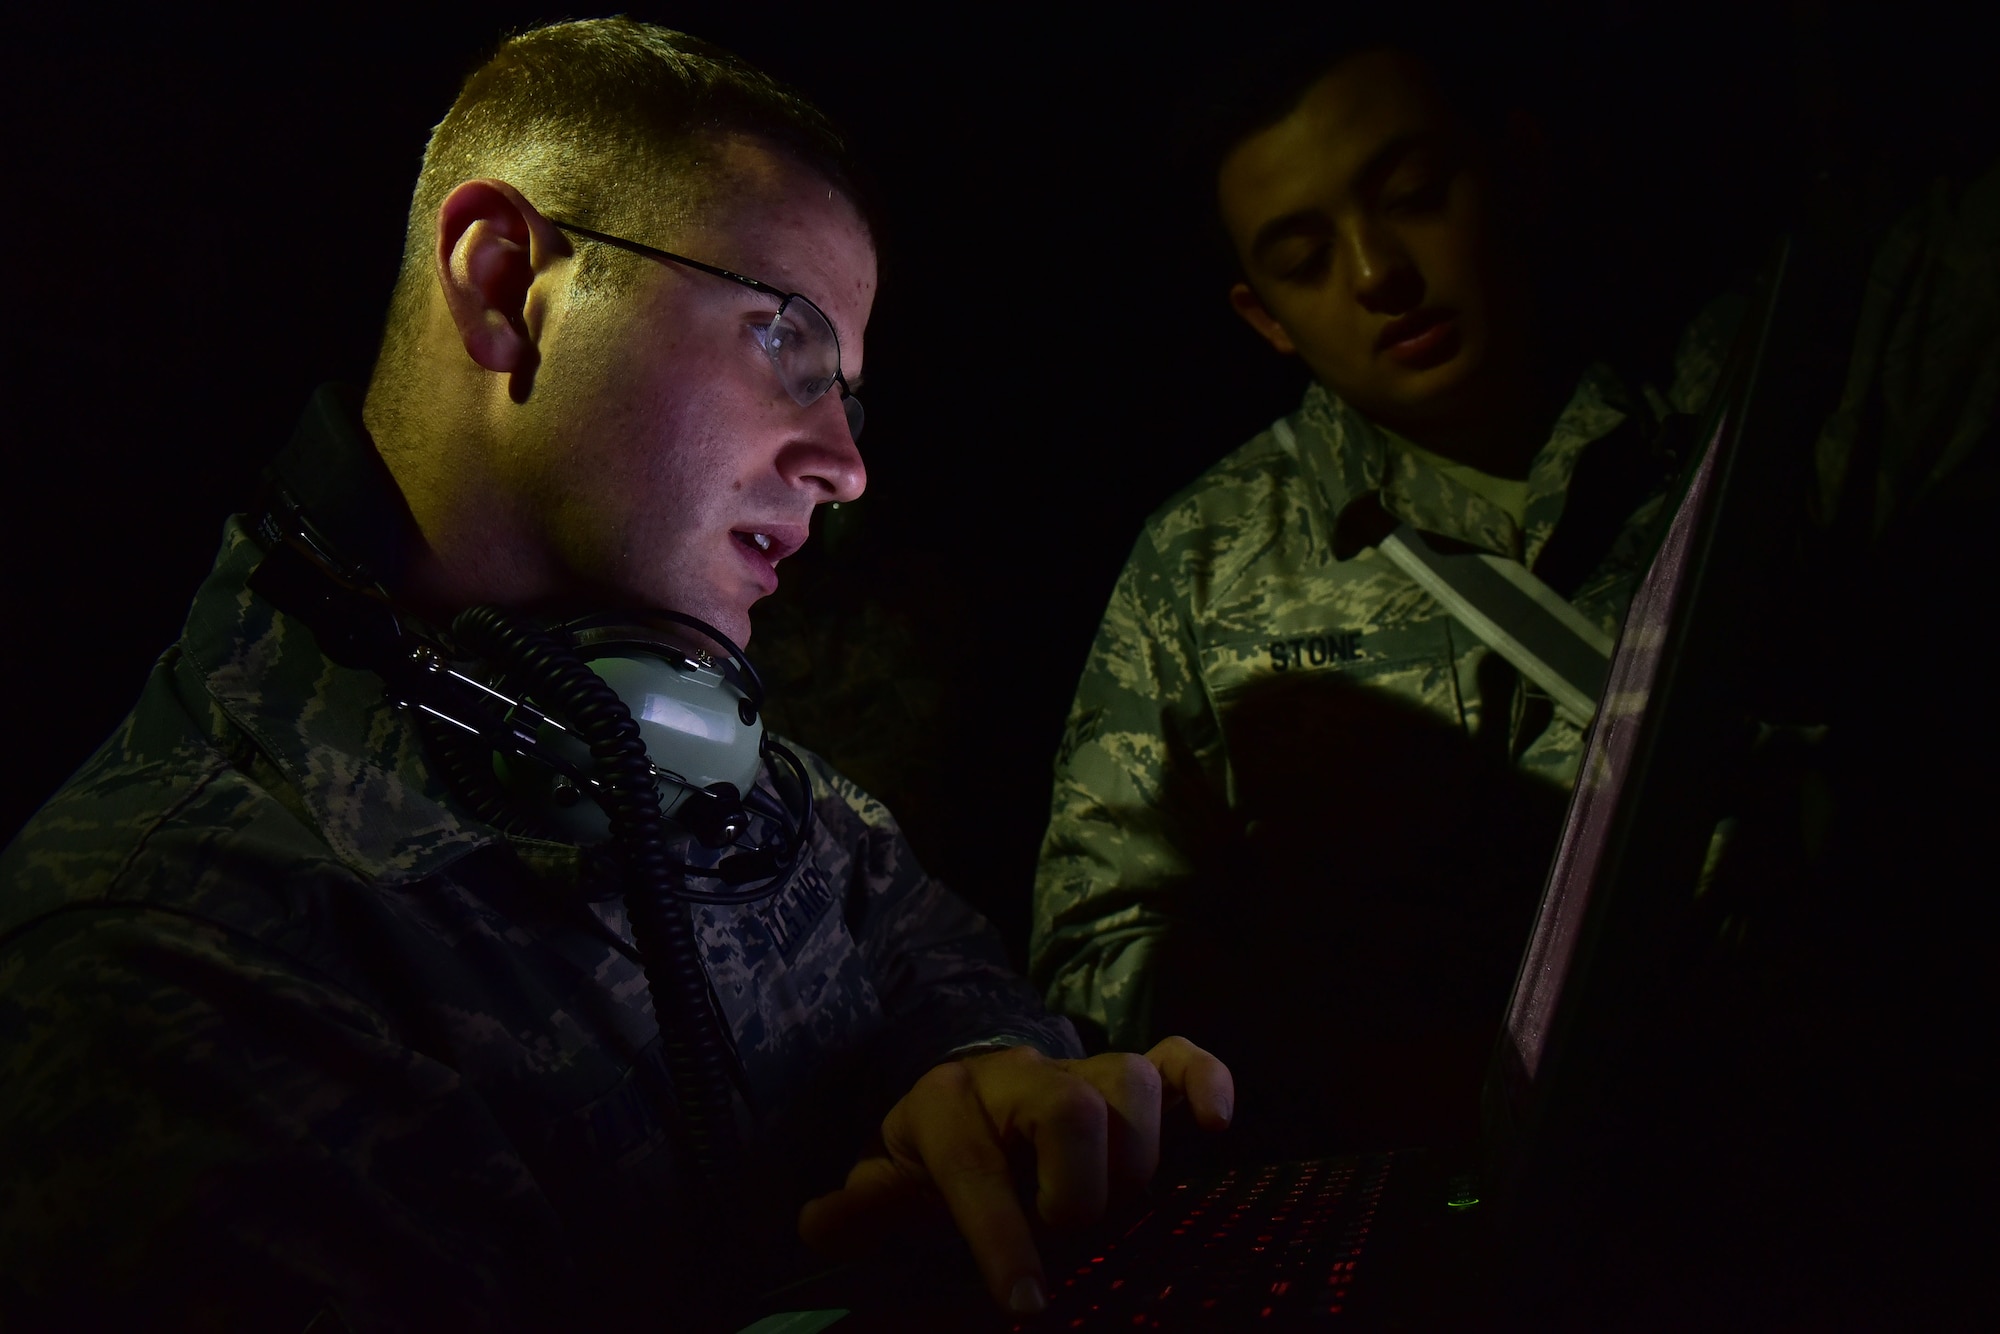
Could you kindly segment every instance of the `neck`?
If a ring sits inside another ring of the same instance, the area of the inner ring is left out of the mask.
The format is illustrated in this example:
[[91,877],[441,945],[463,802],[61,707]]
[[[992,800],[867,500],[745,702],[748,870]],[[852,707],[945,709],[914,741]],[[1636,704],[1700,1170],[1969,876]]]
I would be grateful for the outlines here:
[[1429,451],[1496,477],[1525,480],[1533,460],[1547,441],[1575,377],[1565,359],[1523,354],[1514,366],[1494,366],[1464,385],[1445,402],[1428,404],[1425,410],[1407,413],[1385,412],[1373,415],[1384,426]]
[[428,617],[445,620],[467,606],[489,603],[518,606],[550,598],[558,588],[556,573],[494,464],[504,456],[504,442],[493,437],[488,416],[473,404],[441,391],[426,399],[398,391],[395,381],[377,374],[363,403],[363,422],[416,523],[420,539],[396,591],[399,600]]
[[1400,420],[1385,416],[1381,423],[1424,449],[1494,476],[1518,479],[1526,478],[1533,459],[1547,439],[1552,421],[1548,396],[1538,383],[1522,382],[1508,387],[1514,392],[1487,397],[1466,410],[1438,418],[1428,417]]

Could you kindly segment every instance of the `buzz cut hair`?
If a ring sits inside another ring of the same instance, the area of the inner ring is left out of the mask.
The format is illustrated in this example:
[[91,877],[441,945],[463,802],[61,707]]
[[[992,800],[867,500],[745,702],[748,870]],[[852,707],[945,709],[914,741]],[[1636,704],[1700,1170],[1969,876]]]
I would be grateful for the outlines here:
[[1530,105],[1535,78],[1495,54],[1510,50],[1509,36],[1517,43],[1528,24],[1486,13],[1486,6],[1447,6],[1443,16],[1431,8],[1419,16],[1394,7],[1347,7],[1297,18],[1215,66],[1194,99],[1185,105],[1180,144],[1183,160],[1210,190],[1223,162],[1238,145],[1294,112],[1320,80],[1351,59],[1370,52],[1397,52],[1423,65],[1454,110],[1476,129],[1486,130],[1516,105]]
[[1417,14],[1399,8],[1366,4],[1323,8],[1291,19],[1228,58],[1208,63],[1182,99],[1175,148],[1177,186],[1187,217],[1200,219],[1213,272],[1226,283],[1244,278],[1243,266],[1221,218],[1216,190],[1222,166],[1238,146],[1292,114],[1319,82],[1356,57],[1381,51],[1413,58],[1468,127],[1489,138],[1512,109],[1537,110],[1532,92],[1540,79],[1531,71],[1510,67],[1495,52],[1515,52],[1527,22],[1458,0],[1447,0],[1442,14],[1434,7]]
[[[451,191],[467,180],[492,177],[513,183],[543,213],[602,231],[649,240],[695,221],[723,184],[703,168],[710,149],[726,138],[749,136],[818,175],[849,201],[872,234],[871,218],[848,147],[825,115],[804,97],[716,44],[621,16],[549,24],[510,34],[468,78],[428,141],[408,215],[403,259],[390,305],[378,369],[396,359],[402,342],[413,337],[434,279],[433,257],[438,212]],[[642,262],[609,246],[579,250],[577,282],[584,290],[619,288]]]

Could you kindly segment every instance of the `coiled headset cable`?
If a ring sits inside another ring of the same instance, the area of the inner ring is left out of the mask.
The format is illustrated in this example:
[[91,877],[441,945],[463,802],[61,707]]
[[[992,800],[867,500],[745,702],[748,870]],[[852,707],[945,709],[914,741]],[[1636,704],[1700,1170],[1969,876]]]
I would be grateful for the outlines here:
[[[742,1165],[723,1026],[712,1002],[688,903],[742,904],[781,888],[806,843],[812,820],[811,781],[798,757],[765,735],[760,743],[765,761],[786,766],[799,786],[800,808],[782,845],[732,852],[714,869],[691,867],[672,856],[660,798],[660,777],[628,706],[564,638],[491,605],[471,608],[455,617],[450,636],[537,702],[533,708],[453,669],[443,646],[417,634],[367,572],[343,566],[296,506],[281,494],[253,531],[267,554],[248,580],[253,591],[307,625],[330,660],[380,675],[391,698],[410,709],[439,759],[441,774],[477,818],[512,833],[537,833],[493,780],[492,753],[509,751],[560,767],[536,736],[535,724],[556,719],[589,749],[593,769],[574,775],[607,815],[621,876],[623,902],[651,996],[681,1121],[698,1177],[725,1219],[723,1189]],[[724,646],[755,688],[743,702],[744,724],[755,725],[762,689],[741,650],[711,627],[679,614],[667,614]],[[705,843],[732,842],[739,825],[725,820]],[[691,888],[689,878],[719,878],[732,888],[710,892]],[[736,887],[768,878],[758,889]]]
[[549,635],[493,607],[480,605],[458,614],[451,629],[456,639],[522,681],[588,745],[595,764],[595,795],[611,822],[613,839],[622,855],[625,909],[643,964],[693,1155],[702,1178],[712,1186],[730,1179],[737,1165],[738,1148],[727,1063],[688,909],[681,896],[684,867],[669,855],[657,780],[638,729],[625,703],[569,649]]

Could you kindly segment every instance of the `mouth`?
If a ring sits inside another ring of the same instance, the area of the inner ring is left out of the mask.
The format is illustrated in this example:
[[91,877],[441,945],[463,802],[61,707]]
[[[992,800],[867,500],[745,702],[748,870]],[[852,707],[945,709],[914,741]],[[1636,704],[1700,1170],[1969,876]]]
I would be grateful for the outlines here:
[[1423,369],[1443,363],[1456,354],[1460,344],[1459,331],[1454,312],[1441,308],[1425,308],[1396,318],[1384,326],[1376,339],[1375,348],[1378,353],[1412,369]]
[[797,551],[805,542],[808,530],[801,526],[774,524],[766,526],[747,526],[730,530],[732,543],[758,575],[758,582],[764,586],[767,593],[775,590],[777,582],[776,567],[778,562]]

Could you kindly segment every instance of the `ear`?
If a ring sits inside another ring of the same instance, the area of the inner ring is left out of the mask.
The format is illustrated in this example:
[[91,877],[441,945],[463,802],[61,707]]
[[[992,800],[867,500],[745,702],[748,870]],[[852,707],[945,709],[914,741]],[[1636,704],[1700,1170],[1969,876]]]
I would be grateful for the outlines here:
[[1228,295],[1229,302],[1238,315],[1282,355],[1295,355],[1297,349],[1287,332],[1267,310],[1259,297],[1247,283],[1239,281],[1230,288]]
[[536,278],[569,253],[568,241],[512,186],[500,180],[471,180],[456,186],[440,206],[437,230],[436,268],[443,295],[468,357],[484,369],[501,374],[531,374],[537,362],[541,311],[531,292]]

